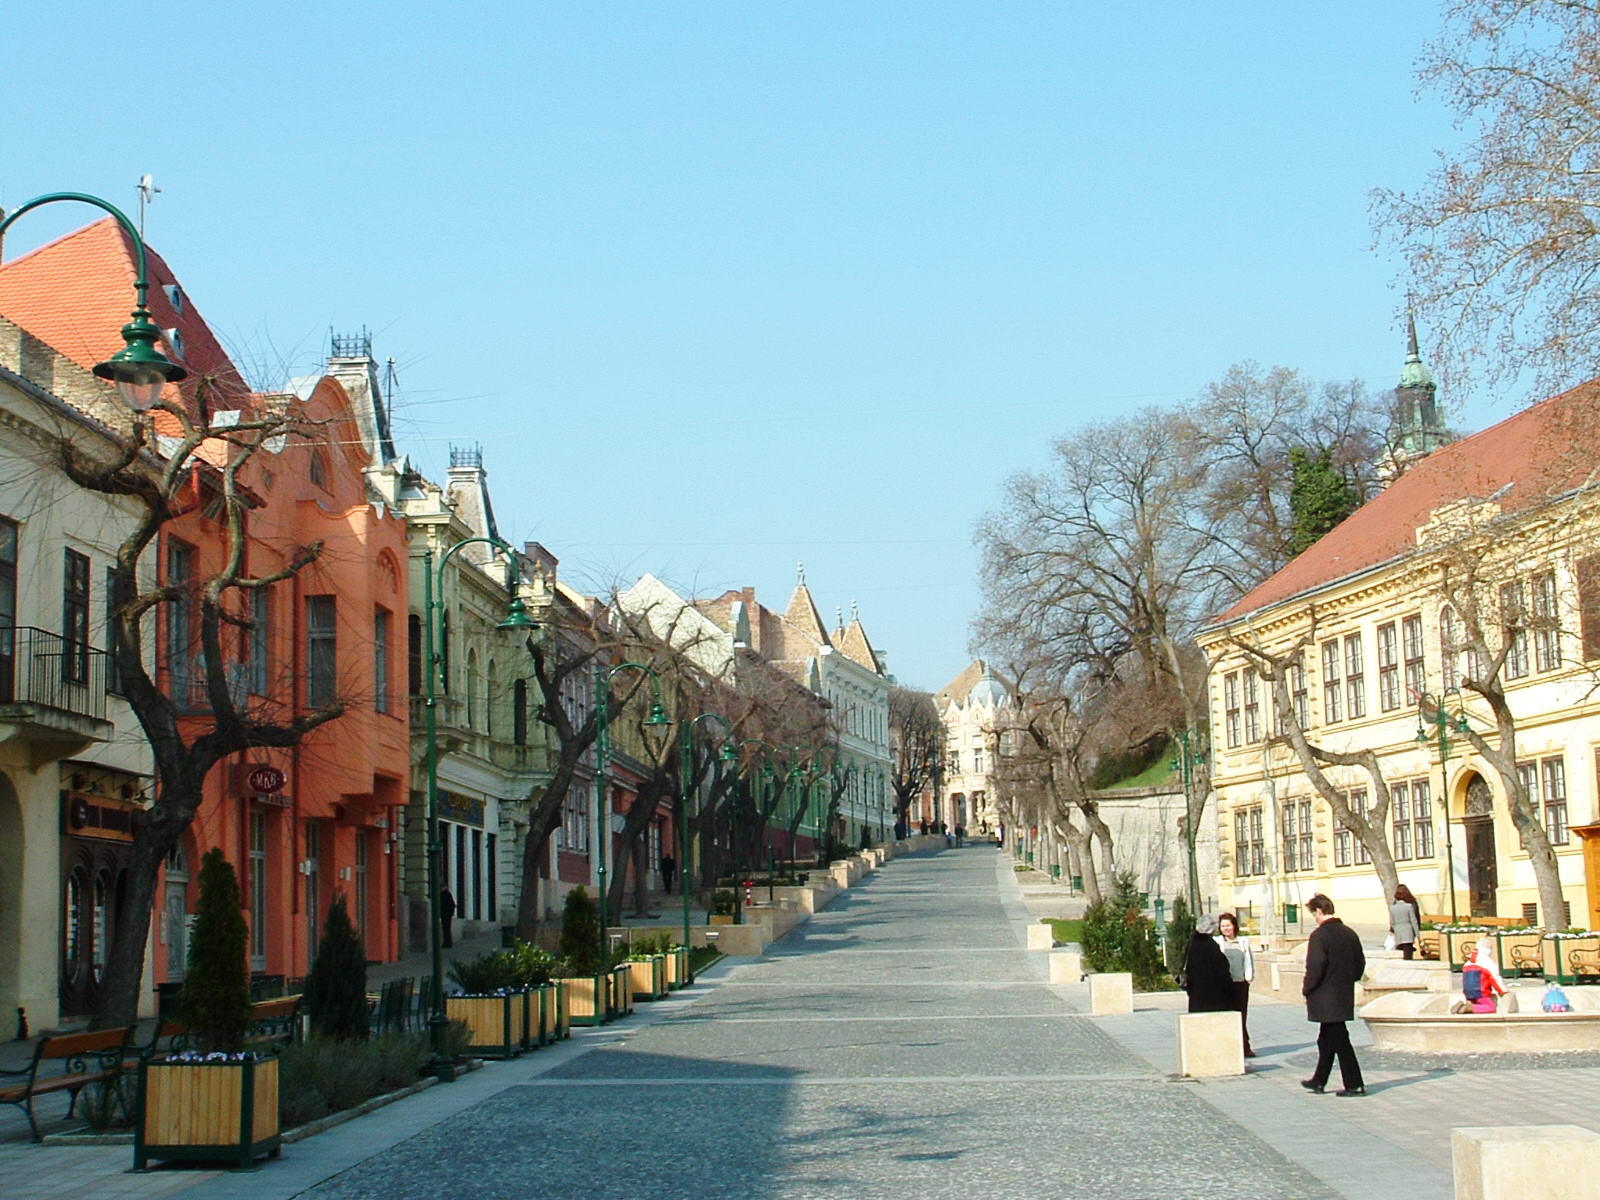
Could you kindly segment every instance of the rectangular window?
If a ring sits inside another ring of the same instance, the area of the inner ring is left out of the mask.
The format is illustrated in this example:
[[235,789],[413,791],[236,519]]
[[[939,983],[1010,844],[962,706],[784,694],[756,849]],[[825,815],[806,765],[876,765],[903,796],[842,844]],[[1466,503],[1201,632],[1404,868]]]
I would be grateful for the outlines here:
[[266,814],[253,808],[248,817],[248,853],[250,921],[250,949],[252,970],[265,971],[267,958],[267,888],[268,884]]
[[1250,874],[1255,875],[1262,875],[1265,871],[1264,838],[1264,827],[1263,808],[1258,805],[1250,809]]
[[482,891],[482,831],[474,828],[471,832],[471,876],[470,892],[472,919],[481,921],[483,914]]
[[1600,555],[1589,555],[1575,562],[1576,587],[1578,596],[1581,650],[1584,661],[1591,661],[1600,658]]
[[1413,857],[1412,848],[1411,804],[1408,786],[1404,781],[1391,785],[1392,854],[1396,860],[1407,860]]
[[250,602],[252,625],[248,632],[247,646],[248,650],[247,663],[249,678],[249,691],[256,696],[267,696],[269,688],[270,596],[265,588],[252,589]]
[[1299,802],[1297,824],[1300,846],[1300,870],[1310,871],[1315,869],[1315,851],[1313,825],[1313,802],[1309,797]]
[[1347,711],[1350,719],[1359,719],[1365,715],[1365,682],[1362,644],[1360,633],[1347,635],[1344,640]]
[[1415,615],[1404,618],[1401,623],[1404,682],[1406,691],[1405,704],[1421,699],[1425,691],[1425,663],[1422,624],[1420,616]]
[[1532,623],[1534,631],[1534,668],[1542,673],[1560,667],[1562,658],[1560,641],[1561,631],[1554,572],[1546,572],[1532,577]]
[[1550,842],[1554,845],[1566,844],[1568,840],[1567,824],[1568,816],[1564,758],[1559,756],[1542,759],[1540,764],[1544,806],[1544,828]]
[[1248,875],[1248,815],[1245,809],[1235,810],[1234,821],[1235,876],[1240,877]]
[[[1370,854],[1351,828],[1338,824],[1335,830],[1335,866],[1363,865],[1370,862]],[[1368,796],[1365,789],[1353,789],[1344,793],[1345,803],[1353,813],[1365,818],[1368,807]]]
[[353,888],[355,904],[354,925],[358,937],[365,948],[368,918],[368,860],[367,856],[368,834],[367,829],[357,828],[354,832]]
[[335,597],[331,595],[314,595],[305,597],[305,612],[307,643],[307,703],[314,707],[320,707],[331,703],[335,696],[336,660],[335,629]]
[[63,642],[62,677],[64,683],[83,684],[88,681],[90,590],[90,562],[87,556],[67,548],[64,553],[62,625]]
[[1453,608],[1447,605],[1440,609],[1439,630],[1443,686],[1446,691],[1459,687],[1461,683],[1462,651],[1462,635],[1459,627],[1460,623]]
[[1377,635],[1380,705],[1382,711],[1393,711],[1401,705],[1397,625],[1393,622],[1378,626]]
[[19,525],[8,519],[0,518],[0,702],[10,702],[15,696],[15,677],[14,672],[18,549]]
[[1420,859],[1433,858],[1435,851],[1430,786],[1426,778],[1411,781],[1410,787],[1413,817],[1413,845],[1415,857]]
[[[1516,770],[1519,783],[1526,795],[1530,811],[1535,822],[1539,819],[1541,808],[1540,778],[1537,762],[1528,761],[1516,763]],[[1526,842],[1523,833],[1518,829],[1519,848],[1526,849]]]
[[389,697],[389,612],[381,607],[374,610],[373,636],[374,712],[385,713],[390,712]]
[[1255,743],[1261,739],[1260,707],[1260,678],[1254,667],[1244,670],[1244,736],[1247,743]]
[[981,774],[985,771],[984,760],[984,752],[981,748],[973,750],[974,773]]
[[305,910],[304,914],[307,924],[308,961],[314,957],[319,943],[320,932],[319,907],[319,884],[321,849],[321,831],[318,822],[307,820],[304,825],[304,842],[306,858],[306,869],[304,877]]
[[198,704],[198,682],[194,668],[196,634],[192,592],[194,564],[194,551],[190,545],[171,539],[168,544],[165,585],[177,591],[167,606],[167,628],[166,663],[172,699],[180,709],[191,709]]
[[1224,696],[1225,724],[1228,748],[1237,748],[1240,744],[1240,708],[1239,671],[1233,671],[1224,676]]
[[1291,664],[1289,682],[1293,710],[1296,722],[1302,730],[1306,729],[1310,722],[1307,680],[1303,659],[1297,657],[1296,661]]
[[109,694],[124,695],[123,680],[118,659],[121,640],[115,615],[119,605],[120,590],[118,586],[116,567],[107,567],[104,575],[105,619],[105,644],[107,651],[107,687]]
[[485,839],[486,843],[485,864],[485,880],[486,902],[489,907],[489,920],[499,920],[497,885],[497,836],[493,833],[487,833]]
[[420,618],[416,613],[408,614],[407,625],[408,632],[407,653],[407,666],[408,692],[413,696],[423,694],[423,632]]
[[1524,606],[1524,588],[1521,580],[1502,585],[1499,589],[1499,599],[1503,638],[1506,650],[1503,666],[1503,675],[1507,680],[1525,677],[1529,672],[1528,640],[1526,627],[1527,615]]
[[1343,719],[1343,700],[1340,647],[1338,639],[1321,643],[1323,679],[1323,714],[1325,723],[1335,723]]

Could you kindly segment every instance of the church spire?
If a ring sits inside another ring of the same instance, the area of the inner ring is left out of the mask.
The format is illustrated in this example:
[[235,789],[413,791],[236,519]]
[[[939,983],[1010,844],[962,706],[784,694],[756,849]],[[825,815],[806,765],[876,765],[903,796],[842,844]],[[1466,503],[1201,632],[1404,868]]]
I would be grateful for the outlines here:
[[1449,442],[1450,436],[1440,417],[1437,401],[1437,385],[1421,357],[1414,313],[1407,309],[1407,352],[1395,390],[1394,423],[1391,433],[1390,461],[1386,473],[1392,478],[1402,473],[1416,461]]

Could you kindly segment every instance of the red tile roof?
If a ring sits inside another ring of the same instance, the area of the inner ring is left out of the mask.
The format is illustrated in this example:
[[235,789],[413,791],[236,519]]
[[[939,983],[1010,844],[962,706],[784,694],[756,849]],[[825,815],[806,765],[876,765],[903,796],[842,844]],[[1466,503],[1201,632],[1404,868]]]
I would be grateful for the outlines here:
[[1600,465],[1600,426],[1594,409],[1600,398],[1600,380],[1594,380],[1530,407],[1490,427],[1432,452],[1308,549],[1217,616],[1210,623],[1218,625],[1405,556],[1417,550],[1416,532],[1440,506],[1468,498],[1483,500],[1496,495],[1502,514],[1529,509],[1583,484]]
[[[132,243],[114,219],[107,217],[0,265],[0,313],[80,366],[91,368],[123,347],[120,331],[133,308],[136,265]],[[180,357],[164,339],[162,350],[185,366],[191,377],[179,386],[190,401],[198,378],[209,376],[224,395],[211,397],[210,408],[245,407],[249,392],[239,372],[185,291],[181,316],[174,308],[163,287],[180,283],[160,255],[147,247],[149,290],[148,306],[155,324],[163,330],[177,329],[184,348]]]

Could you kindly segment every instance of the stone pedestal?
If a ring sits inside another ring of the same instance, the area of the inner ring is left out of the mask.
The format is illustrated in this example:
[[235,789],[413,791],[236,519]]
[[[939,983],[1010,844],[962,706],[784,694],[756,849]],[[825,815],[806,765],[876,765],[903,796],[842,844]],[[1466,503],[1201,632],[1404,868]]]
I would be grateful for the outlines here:
[[1188,1077],[1238,1076],[1245,1073],[1240,1015],[1233,1011],[1179,1014],[1177,1018],[1177,1033],[1179,1074]]
[[1029,950],[1048,950],[1054,945],[1053,927],[1042,923],[1036,923],[1027,926],[1026,945]]
[[1089,975],[1091,1007],[1091,1015],[1116,1015],[1131,1014],[1133,1007],[1132,977],[1130,973],[1108,973]]
[[1600,1160],[1600,1134],[1576,1125],[1458,1127],[1451,1131],[1453,1173],[1457,1200],[1577,1200],[1594,1195],[1593,1165]]
[[1081,954],[1075,951],[1054,950],[1049,955],[1049,983],[1054,984],[1076,984],[1081,982],[1083,978],[1082,959]]

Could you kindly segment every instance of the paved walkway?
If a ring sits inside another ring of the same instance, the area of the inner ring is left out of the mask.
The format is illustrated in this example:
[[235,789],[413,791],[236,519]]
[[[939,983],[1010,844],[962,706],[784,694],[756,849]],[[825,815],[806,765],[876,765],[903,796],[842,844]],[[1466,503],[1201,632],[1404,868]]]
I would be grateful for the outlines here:
[[1595,1122],[1600,1070],[1456,1072],[1447,1078],[1374,1068],[1366,1100],[1308,1096],[1296,1083],[1309,1069],[1311,1029],[1296,1006],[1262,1005],[1252,1011],[1252,1032],[1265,1053],[1247,1078],[1201,1083],[1173,1079],[1173,1017],[1168,1000],[1141,997],[1140,1010],[1126,1018],[1085,1018],[1085,989],[1046,986],[1043,956],[1020,947],[1027,916],[1009,863],[986,845],[896,859],[761,957],[720,964],[697,985],[615,1026],[577,1033],[570,1043],[482,1070],[285,1149],[282,1159],[247,1177],[177,1167],[141,1176],[107,1173],[111,1155],[125,1167],[130,1150],[0,1149],[0,1193],[23,1200],[45,1195],[216,1198],[518,1197],[786,1198],[791,1197],[1210,1197],[1449,1197],[1448,1125],[1503,1120]]

